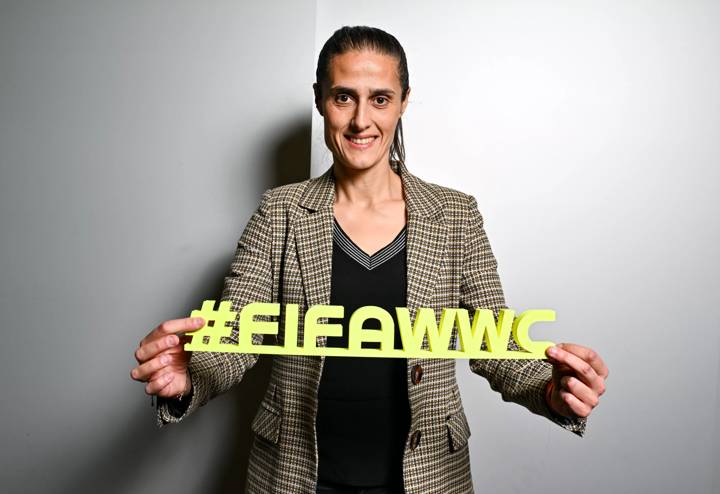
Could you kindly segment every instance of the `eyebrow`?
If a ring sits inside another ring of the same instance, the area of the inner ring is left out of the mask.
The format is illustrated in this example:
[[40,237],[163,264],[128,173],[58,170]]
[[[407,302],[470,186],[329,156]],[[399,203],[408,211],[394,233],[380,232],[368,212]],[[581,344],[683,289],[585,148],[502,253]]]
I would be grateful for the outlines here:
[[[342,86],[335,86],[330,89],[333,94],[346,93],[354,96],[358,96],[357,91],[351,88]],[[387,88],[379,88],[377,89],[372,89],[370,92],[371,96],[385,95],[395,96],[395,91],[391,89]]]

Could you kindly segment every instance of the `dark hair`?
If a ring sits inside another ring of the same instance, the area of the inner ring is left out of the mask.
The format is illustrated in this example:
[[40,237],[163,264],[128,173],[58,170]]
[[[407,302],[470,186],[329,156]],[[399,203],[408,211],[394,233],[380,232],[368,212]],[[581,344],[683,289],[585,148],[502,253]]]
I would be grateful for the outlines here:
[[[367,26],[344,26],[337,30],[333,34],[326,42],[320,52],[316,72],[317,87],[316,92],[316,104],[320,107],[319,102],[322,84],[329,76],[329,66],[333,57],[354,50],[368,49],[376,52],[394,57],[398,62],[398,75],[401,87],[401,100],[404,101],[407,96],[409,85],[409,76],[405,52],[398,40],[392,35],[380,29]],[[390,149],[390,161],[394,160],[404,164],[405,153],[401,119],[399,119]]]

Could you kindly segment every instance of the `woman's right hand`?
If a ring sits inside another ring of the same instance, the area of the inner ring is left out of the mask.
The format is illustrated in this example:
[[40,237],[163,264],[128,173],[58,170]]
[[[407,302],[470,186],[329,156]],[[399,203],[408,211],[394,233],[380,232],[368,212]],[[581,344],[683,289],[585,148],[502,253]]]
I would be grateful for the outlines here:
[[187,368],[191,353],[183,349],[184,344],[190,340],[189,336],[176,334],[200,329],[204,324],[204,320],[200,318],[191,318],[187,318],[164,321],[144,337],[134,355],[139,365],[131,370],[131,378],[138,381],[147,383],[144,391],[149,395],[154,395],[167,398],[184,396],[190,393],[192,385]]

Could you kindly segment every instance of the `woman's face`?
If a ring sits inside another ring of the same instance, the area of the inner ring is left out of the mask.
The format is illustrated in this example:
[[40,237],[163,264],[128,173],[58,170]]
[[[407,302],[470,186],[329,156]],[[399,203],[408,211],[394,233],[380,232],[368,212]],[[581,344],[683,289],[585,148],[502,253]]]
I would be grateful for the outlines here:
[[401,99],[401,87],[397,72],[398,61],[393,57],[367,50],[346,52],[331,59],[328,79],[323,85],[321,93],[316,102],[319,110],[324,119],[324,133],[326,145],[332,152],[336,165],[358,170],[366,169],[379,164],[389,165],[389,151],[398,121],[405,109],[409,98]]

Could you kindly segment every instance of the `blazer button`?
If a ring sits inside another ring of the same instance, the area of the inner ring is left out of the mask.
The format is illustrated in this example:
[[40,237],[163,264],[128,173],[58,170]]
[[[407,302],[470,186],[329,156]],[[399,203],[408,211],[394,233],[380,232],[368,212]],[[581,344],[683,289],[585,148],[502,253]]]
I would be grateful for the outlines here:
[[417,364],[413,366],[411,374],[411,379],[413,384],[419,384],[422,378],[423,373],[423,369],[421,365]]
[[410,441],[410,448],[411,450],[415,450],[419,444],[421,435],[421,431],[419,430],[415,430],[411,436]]

